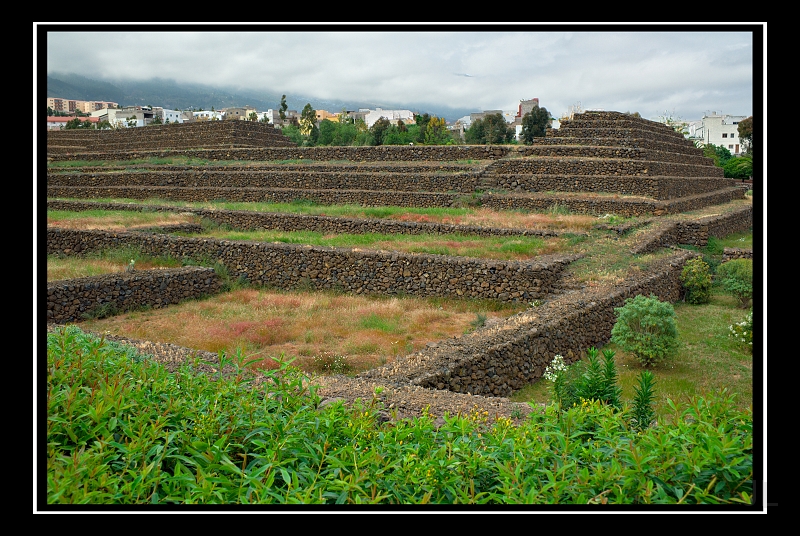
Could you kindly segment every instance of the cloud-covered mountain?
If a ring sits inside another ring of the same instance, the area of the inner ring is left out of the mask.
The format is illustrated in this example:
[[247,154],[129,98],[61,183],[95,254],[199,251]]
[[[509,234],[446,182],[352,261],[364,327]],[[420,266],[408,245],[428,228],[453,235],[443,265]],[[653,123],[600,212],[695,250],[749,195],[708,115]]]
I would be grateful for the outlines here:
[[[190,83],[182,83],[171,79],[155,78],[145,81],[123,80],[97,80],[70,73],[52,73],[47,76],[46,97],[81,100],[95,100],[116,102],[123,106],[148,105],[180,110],[236,107],[249,105],[260,111],[279,108],[282,94],[269,89],[261,91],[239,88],[226,88]],[[450,123],[461,117],[480,110],[471,110],[428,106],[424,104],[366,102],[360,101],[334,101],[287,94],[286,101],[289,110],[301,111],[309,103],[314,109],[337,113],[344,109],[355,110],[362,108],[403,109],[443,117]]]

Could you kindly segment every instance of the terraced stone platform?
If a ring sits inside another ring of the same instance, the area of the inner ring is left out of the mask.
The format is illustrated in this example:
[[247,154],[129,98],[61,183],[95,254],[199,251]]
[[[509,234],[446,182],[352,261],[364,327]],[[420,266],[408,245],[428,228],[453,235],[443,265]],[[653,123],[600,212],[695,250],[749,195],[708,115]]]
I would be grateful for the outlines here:
[[[285,202],[307,200],[322,204],[390,205],[428,207],[482,205],[495,209],[544,210],[558,205],[574,212],[631,216],[672,214],[743,198],[744,193],[735,180],[723,178],[722,171],[694,145],[668,126],[616,112],[587,112],[567,121],[530,146],[343,147],[257,148],[258,144],[273,143],[274,133],[268,135],[251,126],[241,135],[241,127],[222,123],[218,127],[224,141],[233,140],[224,165],[215,164],[223,155],[214,147],[223,142],[210,142],[206,148],[185,151],[171,148],[179,143],[161,141],[170,130],[161,128],[150,138],[164,146],[160,156],[210,156],[208,165],[170,167],[156,170],[151,166],[77,169],[47,173],[47,197],[87,199],[102,197],[142,199],[156,197],[167,200],[196,201],[219,200]],[[131,158],[131,150],[114,150],[121,146],[145,149],[151,142],[113,142],[103,147],[96,132],[80,158]],[[215,125],[202,125],[205,136]],[[127,133],[114,131],[115,140]],[[242,165],[228,165],[237,159]],[[338,154],[345,160],[331,159]],[[268,154],[272,159],[257,159]]]
[[[167,166],[129,165],[99,166],[51,171],[47,174],[47,198],[91,199],[116,198],[204,201],[222,200],[288,202],[307,199],[321,204],[356,204],[364,206],[484,206],[488,208],[545,211],[559,206],[576,213],[661,217],[722,205],[744,199],[744,191],[689,142],[666,126],[616,112],[585,112],[528,146],[369,147],[321,148],[278,146],[279,139],[237,137],[213,123],[203,128],[220,128],[223,140],[194,138],[190,147],[158,137],[166,130],[135,129],[140,140],[123,140],[124,132],[101,141],[100,134],[48,137],[49,160],[129,160],[133,158],[180,156],[205,159],[209,164]],[[560,293],[549,294],[541,307],[516,316],[500,325],[436,345],[396,363],[353,378],[321,377],[323,397],[350,399],[375,396],[375,387],[383,387],[382,401],[405,416],[419,415],[427,405],[433,415],[484,407],[499,417],[526,413],[530,408],[504,399],[523,384],[538,379],[551,356],[557,352],[574,361],[590,345],[607,342],[614,308],[636,293],[652,293],[671,301],[678,300],[680,267],[694,254],[678,249],[649,271],[613,287],[594,289],[562,287]],[[707,237],[710,232],[726,233],[752,226],[752,208],[727,222],[724,217],[711,221],[699,217],[696,226],[662,222],[653,225],[653,235],[626,246],[635,254]]]

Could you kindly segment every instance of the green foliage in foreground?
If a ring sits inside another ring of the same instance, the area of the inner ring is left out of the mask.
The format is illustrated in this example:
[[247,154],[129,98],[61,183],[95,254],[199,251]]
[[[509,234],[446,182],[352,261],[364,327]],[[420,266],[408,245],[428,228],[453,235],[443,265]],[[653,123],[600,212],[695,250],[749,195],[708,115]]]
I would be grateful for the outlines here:
[[380,404],[373,400],[348,407],[339,402],[318,408],[319,398],[307,378],[286,362],[269,374],[266,384],[252,388],[242,359],[219,368],[227,373],[198,373],[199,362],[187,363],[172,372],[132,350],[84,333],[74,326],[47,336],[47,504],[408,504],[690,504],[750,505],[753,491],[752,414],[736,410],[725,390],[708,398],[694,398],[681,408],[671,402],[673,425],[657,424],[640,431],[618,416],[610,406],[595,402],[562,412],[535,412],[518,427],[503,418],[490,423],[482,413],[447,419],[438,429],[430,416],[385,422],[379,419]]

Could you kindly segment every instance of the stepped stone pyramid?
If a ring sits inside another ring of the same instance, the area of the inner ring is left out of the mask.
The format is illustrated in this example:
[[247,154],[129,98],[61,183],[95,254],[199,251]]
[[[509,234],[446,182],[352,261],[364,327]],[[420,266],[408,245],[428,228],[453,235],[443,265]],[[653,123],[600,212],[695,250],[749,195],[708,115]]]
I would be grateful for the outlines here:
[[722,169],[714,165],[711,159],[703,156],[702,150],[667,125],[616,112],[586,112],[563,122],[559,129],[548,129],[544,138],[537,138],[533,145],[523,148],[521,158],[510,158],[497,161],[488,167],[483,184],[489,187],[518,193],[533,192],[569,192],[602,193],[645,197],[657,200],[670,200],[711,193],[736,187],[735,179],[724,179]]
[[268,146],[273,147],[296,147],[298,146],[273,125],[250,121],[226,120],[228,121],[207,121],[177,124],[157,125],[150,125],[144,128],[127,128],[111,130],[84,130],[80,129],[47,131],[47,150],[49,154],[110,152],[119,151],[145,151],[196,148],[243,148]]

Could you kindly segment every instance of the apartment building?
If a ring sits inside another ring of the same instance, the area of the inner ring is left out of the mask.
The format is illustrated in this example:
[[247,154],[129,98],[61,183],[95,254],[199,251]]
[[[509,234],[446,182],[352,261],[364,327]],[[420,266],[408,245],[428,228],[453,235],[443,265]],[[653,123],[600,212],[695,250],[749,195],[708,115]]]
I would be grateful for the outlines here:
[[704,115],[700,122],[688,122],[689,134],[689,138],[697,142],[701,145],[710,144],[727,148],[733,156],[738,156],[745,152],[746,148],[743,144],[739,137],[738,130],[738,123],[749,116],[727,115],[719,114],[713,111],[710,115]]
[[53,97],[47,99],[47,106],[54,111],[73,113],[77,111],[85,113],[90,113],[107,108],[116,108],[118,103],[107,101],[88,101],[64,99]]
[[182,112],[177,110],[166,109],[158,107],[153,107],[154,116],[158,116],[163,124],[185,123],[186,118]]
[[331,113],[325,110],[316,110],[316,116],[317,122],[323,121],[323,120],[327,119],[334,122],[338,121],[338,114]]
[[223,114],[223,118],[227,120],[250,120],[250,113],[255,113],[257,115],[257,110],[253,107],[246,105],[243,107],[233,107],[222,110]]
[[224,116],[223,112],[219,111],[209,111],[206,110],[202,111],[192,111],[193,121],[219,120],[223,120]]

